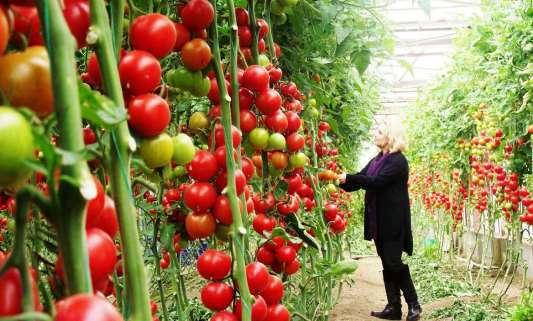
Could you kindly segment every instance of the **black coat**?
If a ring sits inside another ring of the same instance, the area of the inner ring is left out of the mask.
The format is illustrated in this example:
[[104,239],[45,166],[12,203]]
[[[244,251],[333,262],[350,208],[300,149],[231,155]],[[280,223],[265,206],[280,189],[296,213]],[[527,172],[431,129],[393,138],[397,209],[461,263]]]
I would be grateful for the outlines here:
[[[362,171],[355,175],[347,174],[345,183],[339,185],[346,191],[355,191],[360,189],[371,190],[375,190],[376,202],[377,243],[390,249],[396,251],[405,252],[412,256],[413,248],[413,242],[411,226],[411,218],[408,191],[408,175],[409,170],[407,160],[401,152],[397,152],[390,155],[385,161],[379,173],[375,176],[366,176],[366,172],[372,160],[368,163]],[[367,208],[368,204],[365,203],[365,226],[364,235],[366,240],[371,240],[371,234],[369,228],[369,221]]]

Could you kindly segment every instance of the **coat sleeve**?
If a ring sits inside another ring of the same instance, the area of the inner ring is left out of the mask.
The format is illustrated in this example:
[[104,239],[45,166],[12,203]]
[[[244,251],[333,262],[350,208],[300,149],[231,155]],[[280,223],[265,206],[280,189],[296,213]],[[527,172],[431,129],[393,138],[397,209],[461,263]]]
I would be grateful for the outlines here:
[[339,187],[348,192],[356,191],[360,189],[361,189],[361,185],[357,184],[348,178],[357,175],[365,175],[372,160],[360,171],[360,172],[354,175],[350,174],[346,174],[346,181],[343,183],[339,184]]
[[395,157],[389,161],[384,164],[378,175],[374,176],[368,176],[361,174],[351,175],[347,175],[346,182],[351,186],[356,186],[360,188],[367,189],[371,189],[380,188],[389,185],[407,175],[408,169],[407,160],[402,156],[400,157]]

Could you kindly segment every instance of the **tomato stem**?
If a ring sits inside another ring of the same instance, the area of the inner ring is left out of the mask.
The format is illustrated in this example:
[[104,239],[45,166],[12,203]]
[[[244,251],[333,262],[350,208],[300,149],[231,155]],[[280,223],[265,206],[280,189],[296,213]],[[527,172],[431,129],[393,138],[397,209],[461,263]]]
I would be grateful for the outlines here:
[[[110,182],[119,220],[121,242],[123,254],[127,299],[132,310],[131,320],[140,321],[151,320],[151,315],[146,275],[137,226],[137,216],[131,188],[131,183],[129,173],[131,162],[131,154],[135,148],[135,142],[131,136],[126,122],[122,122],[112,129],[110,137],[110,155],[111,159]],[[97,39],[95,43],[96,51],[101,70],[104,87],[110,97],[119,108],[124,108],[124,100],[118,74],[117,60],[111,40],[111,32],[109,22],[104,0],[90,0],[92,25],[89,32],[97,32]],[[119,16],[115,15],[114,26],[121,29],[122,21]],[[115,39],[115,43],[122,40]]]
[[252,64],[258,64],[258,58],[259,54],[258,47],[258,27],[256,22],[255,9],[255,0],[248,0],[249,22],[250,27],[252,35],[252,44],[251,48],[252,54]]
[[[235,163],[232,152],[226,152],[227,176],[227,195],[229,199],[233,219],[232,230],[233,235],[232,240],[235,256],[234,260],[235,262],[234,276],[237,281],[242,302],[242,321],[251,321],[251,305],[252,299],[247,283],[245,253],[244,242],[247,231],[243,225],[236,192],[235,178]],[[230,105],[229,103],[231,98],[227,95],[227,90],[223,73],[220,61],[221,61],[218,35],[217,24],[217,16],[216,13],[210,28],[210,34],[212,41],[212,50],[213,54],[212,61],[220,94],[220,100],[222,116],[222,122],[224,137],[226,151],[232,151],[233,147],[231,115]],[[216,0],[210,0],[216,12],[217,5]],[[226,0],[229,2],[233,2],[233,0]],[[233,19],[235,18],[233,13]],[[235,23],[235,20],[231,23]]]
[[[57,1],[38,1],[38,10],[51,68],[55,112],[59,131],[58,143],[59,147],[66,151],[78,154],[82,152],[85,147],[83,139],[80,102],[79,104],[78,79],[75,58],[76,43],[63,16],[62,10]],[[53,221],[57,227],[60,251],[63,256],[68,294],[85,293],[91,293],[92,289],[89,270],[88,250],[86,245],[85,224],[86,199],[82,194],[83,187],[93,182],[87,183],[92,180],[86,161],[62,164],[58,193],[54,206]]]
[[275,50],[273,38],[273,27],[271,21],[271,0],[265,0],[264,8],[263,13],[264,18],[268,24],[269,28],[268,30],[267,37],[269,52],[270,57],[272,61],[277,63],[277,57],[275,53]]

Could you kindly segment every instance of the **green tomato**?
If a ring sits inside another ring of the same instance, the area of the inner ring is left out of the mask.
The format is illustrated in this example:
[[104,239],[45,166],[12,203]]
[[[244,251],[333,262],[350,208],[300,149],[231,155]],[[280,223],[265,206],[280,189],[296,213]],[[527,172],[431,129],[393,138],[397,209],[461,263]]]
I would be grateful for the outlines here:
[[191,138],[187,135],[183,133],[179,133],[178,135],[172,138],[173,144],[173,155],[172,159],[179,165],[184,165],[190,162],[194,158],[195,152],[195,147],[193,142]]
[[317,108],[313,107],[310,110],[311,117],[316,118],[318,118],[320,115],[320,113]]
[[7,226],[9,231],[14,232],[16,230],[16,226],[15,221],[14,219],[10,219],[8,220],[8,224]]
[[177,177],[182,177],[186,175],[187,173],[187,172],[184,166],[176,166],[174,169],[174,175]]
[[337,191],[337,190],[336,186],[332,183],[328,183],[330,184],[326,185],[326,189],[328,193],[333,193]]
[[280,133],[273,133],[268,139],[268,145],[267,145],[269,150],[285,150],[286,148],[286,140],[284,136]]
[[289,163],[292,168],[302,168],[305,166],[306,160],[307,159],[305,154],[302,152],[298,152],[291,155],[290,155],[289,159]]
[[5,187],[11,187],[21,183],[28,178],[31,171],[25,162],[34,158],[34,141],[31,126],[27,120],[20,113],[9,107],[0,107],[0,146],[2,146],[2,151],[0,154],[0,188]]
[[231,240],[231,236],[230,232],[231,232],[231,225],[217,224],[215,232],[215,235],[217,239],[224,242],[228,242]]
[[309,105],[314,108],[316,108],[317,104],[317,102],[315,98],[311,98],[310,100],[309,98]]
[[194,130],[204,129],[208,129],[209,127],[209,121],[205,113],[201,112],[195,112],[190,116],[189,121],[189,127]]
[[249,134],[249,141],[250,145],[256,149],[261,150],[265,149],[268,145],[269,139],[269,134],[267,130],[266,129],[257,127],[252,130]]
[[287,20],[287,15],[284,13],[280,13],[282,14],[273,14],[272,17],[273,23],[276,25],[281,25],[285,24]]
[[[196,76],[194,72],[188,71],[185,67],[181,66],[177,68],[169,70],[165,75],[167,83],[172,87],[181,89],[186,90],[190,90],[193,85],[195,76]],[[201,72],[199,72],[200,76],[201,78]]]
[[203,77],[201,72],[199,71],[195,73],[194,80],[192,87],[190,89],[191,94],[197,97],[202,97],[206,96],[209,92],[211,87],[211,83],[208,77]]
[[139,153],[141,157],[149,168],[156,168],[164,166],[168,164],[172,158],[174,148],[172,139],[167,133],[163,133],[153,138],[142,139],[140,143]]
[[264,67],[268,66],[270,63],[270,61],[268,57],[264,54],[260,54],[258,57],[258,61],[259,65],[260,65]]
[[281,4],[279,0],[273,0],[271,3],[271,12],[276,15],[279,15],[284,14],[287,8]]

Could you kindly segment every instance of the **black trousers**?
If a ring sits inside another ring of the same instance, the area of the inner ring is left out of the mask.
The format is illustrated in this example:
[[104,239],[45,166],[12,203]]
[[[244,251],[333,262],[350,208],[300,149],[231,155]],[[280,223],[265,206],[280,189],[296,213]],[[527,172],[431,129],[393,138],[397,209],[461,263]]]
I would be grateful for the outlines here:
[[400,243],[383,243],[378,241],[375,242],[377,251],[382,263],[383,269],[383,275],[386,293],[389,304],[397,305],[400,304],[400,290],[402,291],[406,302],[410,305],[414,304],[418,304],[418,300],[416,290],[413,283],[408,265],[402,261],[402,251]]

